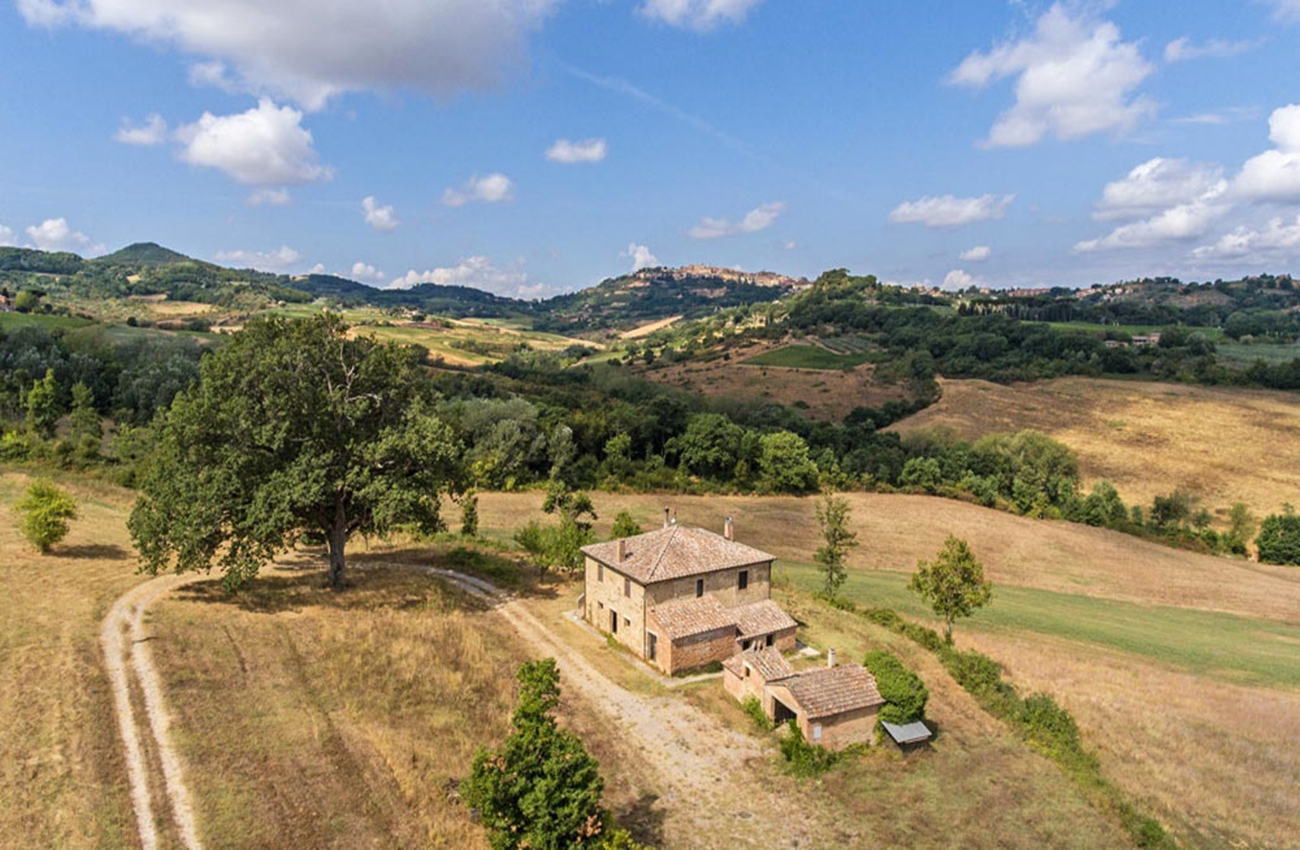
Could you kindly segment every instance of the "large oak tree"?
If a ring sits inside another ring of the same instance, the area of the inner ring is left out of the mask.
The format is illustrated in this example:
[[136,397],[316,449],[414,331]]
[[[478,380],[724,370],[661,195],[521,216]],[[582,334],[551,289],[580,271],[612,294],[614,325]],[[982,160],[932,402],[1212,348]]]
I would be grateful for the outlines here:
[[451,429],[432,413],[433,392],[416,350],[351,336],[342,320],[328,314],[307,320],[259,319],[252,321],[226,345],[203,360],[199,382],[178,396],[161,420],[159,444],[148,465],[129,525],[146,572],[222,569],[225,586],[235,589],[303,533],[317,533],[329,543],[329,585],[337,590],[345,584],[345,545],[353,533],[382,534],[400,524],[411,524],[426,532],[440,529],[439,494],[458,487],[461,450]]

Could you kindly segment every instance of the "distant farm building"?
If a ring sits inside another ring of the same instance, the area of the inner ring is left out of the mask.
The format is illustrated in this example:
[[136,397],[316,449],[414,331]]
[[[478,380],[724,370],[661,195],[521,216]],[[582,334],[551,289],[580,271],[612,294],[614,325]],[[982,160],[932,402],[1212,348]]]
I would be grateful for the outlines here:
[[733,524],[729,518],[721,535],[701,529],[684,527],[670,521],[666,510],[664,528],[640,535],[585,547],[585,588],[582,603],[584,619],[621,643],[634,654],[669,674],[721,662],[749,649],[771,647],[781,652],[794,649],[797,623],[770,598],[772,555],[735,541]]

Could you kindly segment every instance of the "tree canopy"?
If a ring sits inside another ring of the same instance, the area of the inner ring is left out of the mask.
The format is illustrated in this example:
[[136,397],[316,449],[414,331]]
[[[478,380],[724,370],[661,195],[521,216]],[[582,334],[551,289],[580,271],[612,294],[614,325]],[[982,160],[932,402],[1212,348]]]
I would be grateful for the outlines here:
[[992,597],[992,584],[984,579],[983,568],[966,543],[954,535],[949,535],[934,561],[918,561],[917,571],[910,580],[909,588],[931,604],[933,612],[944,620],[946,640],[951,643],[953,622],[960,617],[969,617],[978,609],[988,604]]
[[441,529],[439,494],[460,487],[459,448],[450,428],[433,413],[433,391],[411,348],[379,344],[371,337],[351,337],[342,321],[328,314],[306,320],[254,319],[223,348],[203,360],[198,383],[180,394],[162,420],[158,448],[148,462],[129,526],[146,572],[222,569],[224,586],[235,589],[304,531],[322,535],[330,548],[329,583],[335,590],[344,586],[346,542],[352,533],[381,534],[406,523],[425,533]]
[[847,576],[845,560],[849,551],[858,545],[856,533],[849,530],[850,506],[846,499],[828,493],[817,505],[816,514],[825,542],[815,553],[814,558],[819,565],[823,574],[823,595],[829,599],[835,599]]
[[69,532],[69,521],[77,517],[76,501],[66,492],[47,479],[39,479],[30,485],[15,505],[15,510],[21,518],[20,527],[25,538],[43,554],[49,553],[53,546],[62,540]]

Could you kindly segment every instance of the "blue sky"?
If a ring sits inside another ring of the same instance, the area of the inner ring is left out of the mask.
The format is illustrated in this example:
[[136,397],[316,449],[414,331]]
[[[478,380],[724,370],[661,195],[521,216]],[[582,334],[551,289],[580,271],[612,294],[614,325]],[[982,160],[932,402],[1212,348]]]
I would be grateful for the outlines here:
[[898,282],[998,286],[1081,285],[1163,273],[1199,280],[1293,269],[1300,247],[1300,98],[1291,68],[1300,31],[1300,0],[1164,3],[809,0],[276,0],[0,0],[0,242],[93,254],[145,239],[224,264],[298,273],[315,268],[386,287],[430,280],[531,297],[579,288],[644,264],[704,263],[811,276],[836,266]]

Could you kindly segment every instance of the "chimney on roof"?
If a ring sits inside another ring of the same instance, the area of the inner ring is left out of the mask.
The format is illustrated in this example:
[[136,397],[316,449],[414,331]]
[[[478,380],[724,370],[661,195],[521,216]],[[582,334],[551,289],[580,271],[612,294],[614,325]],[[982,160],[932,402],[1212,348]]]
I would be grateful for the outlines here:
[[672,508],[671,524],[675,526],[677,524],[676,507]]
[[666,529],[670,527],[670,508],[666,506],[664,509],[664,528]]
[[828,668],[834,668],[836,665],[836,650],[832,647],[827,649],[827,664]]
[[724,536],[727,541],[735,541],[734,526],[734,522],[732,516],[727,516],[724,525]]
[[627,553],[626,538],[619,538],[617,542],[617,559],[620,564],[626,559]]

